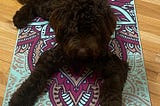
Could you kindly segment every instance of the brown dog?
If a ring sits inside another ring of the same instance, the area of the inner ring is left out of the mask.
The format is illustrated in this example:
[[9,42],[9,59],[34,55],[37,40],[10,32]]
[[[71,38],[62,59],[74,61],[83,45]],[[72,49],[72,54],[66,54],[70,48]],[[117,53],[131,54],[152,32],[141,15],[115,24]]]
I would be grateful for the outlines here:
[[109,5],[107,0],[17,0],[21,3],[24,4],[21,9],[17,11],[13,19],[14,23],[17,28],[23,28],[37,16],[49,21],[50,25],[54,28],[56,35],[56,39],[58,43],[56,47],[49,50],[43,53],[36,64],[35,69],[28,78],[22,85],[13,95],[10,101],[9,106],[32,106],[36,101],[39,95],[41,95],[45,88],[48,80],[54,73],[58,71],[59,67],[70,66],[72,65],[75,70],[83,65],[93,70],[94,71],[98,71],[102,73],[102,78],[104,79],[104,83],[101,89],[100,98],[100,102],[101,106],[122,106],[122,93],[123,87],[127,77],[128,67],[127,63],[122,61],[115,55],[109,52],[107,46],[115,29],[116,25],[116,19]]

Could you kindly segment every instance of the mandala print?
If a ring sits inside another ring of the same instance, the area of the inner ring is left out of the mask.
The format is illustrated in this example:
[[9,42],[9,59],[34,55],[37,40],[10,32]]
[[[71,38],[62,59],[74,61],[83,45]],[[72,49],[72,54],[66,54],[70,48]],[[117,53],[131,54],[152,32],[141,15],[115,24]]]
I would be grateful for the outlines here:
[[[123,106],[151,106],[147,83],[142,54],[139,35],[137,25],[136,15],[134,5],[134,0],[110,0],[110,4],[114,12],[117,17],[117,26],[115,31],[113,35],[112,34],[112,39],[109,46],[111,52],[115,53],[118,56],[123,60],[127,60],[131,68],[128,75],[127,81],[124,88],[123,95]],[[99,96],[100,88],[102,81],[100,76],[98,73],[94,73],[90,70],[84,67],[83,67],[78,75],[74,73],[71,67],[67,68],[61,68],[59,72],[53,75],[52,80],[49,82],[47,87],[48,93],[39,98],[35,106],[99,106]],[[3,106],[8,106],[8,102],[12,94],[30,74],[31,71],[34,70],[34,66],[42,52],[47,50],[56,45],[54,30],[49,26],[47,21],[45,21],[41,18],[37,17],[36,19],[25,28],[19,30],[16,48],[14,54],[11,69],[4,99]]]

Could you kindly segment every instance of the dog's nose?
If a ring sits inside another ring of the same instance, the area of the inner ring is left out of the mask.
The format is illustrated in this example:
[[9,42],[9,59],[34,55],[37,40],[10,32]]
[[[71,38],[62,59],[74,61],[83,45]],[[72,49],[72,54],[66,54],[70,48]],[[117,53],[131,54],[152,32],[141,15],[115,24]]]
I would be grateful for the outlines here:
[[78,56],[83,57],[87,56],[87,52],[85,48],[80,48],[77,53]]

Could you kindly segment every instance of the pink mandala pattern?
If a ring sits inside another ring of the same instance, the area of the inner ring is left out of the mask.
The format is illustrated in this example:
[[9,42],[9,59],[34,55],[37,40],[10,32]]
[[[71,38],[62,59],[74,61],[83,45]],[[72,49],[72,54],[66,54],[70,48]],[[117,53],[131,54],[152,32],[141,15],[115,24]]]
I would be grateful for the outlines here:
[[[100,78],[98,81],[98,77],[97,74],[92,74],[92,71],[90,71],[86,69],[82,69],[78,76],[74,74],[76,73],[71,73],[74,71],[70,71],[73,69],[61,69],[61,72],[56,74],[53,78],[53,81],[50,88],[50,99],[54,105],[63,106],[70,106],[68,105],[77,106],[81,106],[79,105],[88,106],[98,106],[99,89],[99,83],[101,82]],[[96,86],[97,84],[98,86]]]

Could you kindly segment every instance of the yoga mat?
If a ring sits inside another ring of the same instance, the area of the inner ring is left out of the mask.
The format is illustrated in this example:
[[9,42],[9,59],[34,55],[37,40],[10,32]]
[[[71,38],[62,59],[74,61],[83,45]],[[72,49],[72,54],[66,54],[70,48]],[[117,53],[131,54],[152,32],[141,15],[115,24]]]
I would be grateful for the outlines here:
[[[141,45],[136,15],[134,3],[134,0],[110,0],[110,3],[118,19],[116,28],[115,32],[112,36],[111,42],[109,46],[111,51],[118,55],[122,60],[127,60],[131,68],[128,74],[128,77],[124,88],[123,95],[123,106],[151,106],[150,101],[146,76],[144,65]],[[30,73],[38,59],[41,53],[47,50],[56,45],[54,30],[48,24],[48,22],[39,17],[37,17],[25,28],[18,30],[18,34],[17,41],[14,52],[7,86],[3,103],[3,106],[8,106],[8,102],[11,97],[13,93],[30,74]],[[59,73],[55,74],[50,82],[49,81],[47,86],[48,92],[40,97],[35,106],[99,106],[99,94],[101,81],[101,77],[97,74],[87,70],[87,69],[83,68],[78,75],[74,74],[71,68],[66,69],[62,68]]]

